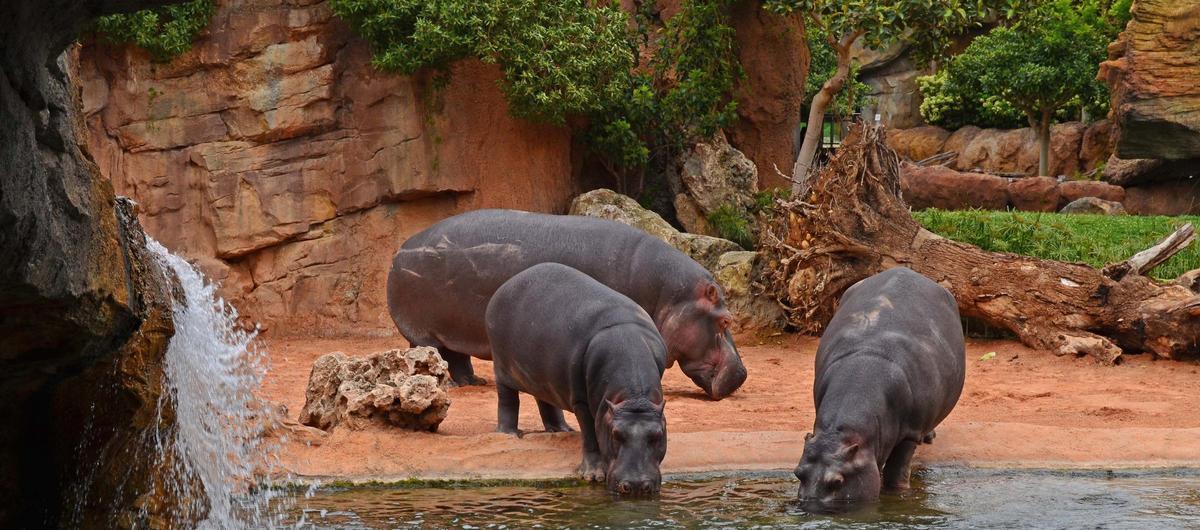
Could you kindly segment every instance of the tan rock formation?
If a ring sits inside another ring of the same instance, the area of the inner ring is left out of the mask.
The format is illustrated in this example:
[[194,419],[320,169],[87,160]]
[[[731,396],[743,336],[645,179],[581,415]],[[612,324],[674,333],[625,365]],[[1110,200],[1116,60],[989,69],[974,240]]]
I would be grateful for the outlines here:
[[[951,164],[953,168],[963,171],[976,171],[1032,175],[1037,172],[1039,148],[1033,131],[1028,128],[1007,130],[1001,129],[981,129],[971,126],[962,128],[952,133],[935,126],[924,126],[908,129],[899,129],[888,132],[888,145],[903,157],[913,161],[919,161],[940,153],[954,152],[958,155]],[[1052,127],[1050,176],[1071,176],[1094,169],[1107,160],[1111,151],[1109,136],[1111,127],[1106,119],[1088,125],[1078,122],[1057,123]]]
[[1183,159],[1200,158],[1200,0],[1136,0],[1131,11],[1132,19],[1117,41],[1109,46],[1109,60],[1101,65],[1099,78],[1107,82],[1112,92],[1112,114],[1117,124],[1116,155],[1124,159]]
[[199,39],[193,50],[167,65],[151,63],[143,51],[88,42],[82,53],[83,104],[96,161],[118,190],[145,205],[142,220],[147,232],[175,251],[195,260],[209,276],[223,283],[223,294],[244,312],[277,330],[394,333],[385,312],[384,285],[390,256],[405,238],[440,218],[478,207],[505,207],[561,213],[576,190],[569,130],[511,118],[494,67],[470,60],[453,65],[449,84],[438,89],[427,79],[380,72],[370,65],[370,51],[320,2],[222,1],[210,27],[222,29]]
[[358,430],[372,424],[415,430],[435,431],[446,416],[450,405],[448,365],[432,347],[418,347],[405,350],[390,350],[362,358],[335,352],[322,356],[314,363],[306,392],[306,401],[299,418],[299,423],[328,431],[339,425]]

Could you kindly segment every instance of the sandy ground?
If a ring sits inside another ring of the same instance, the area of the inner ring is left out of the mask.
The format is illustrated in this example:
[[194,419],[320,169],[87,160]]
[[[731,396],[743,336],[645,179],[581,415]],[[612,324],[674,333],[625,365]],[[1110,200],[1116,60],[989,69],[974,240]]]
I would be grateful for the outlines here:
[[[1008,341],[969,341],[966,385],[958,406],[937,431],[936,442],[918,448],[917,462],[927,464],[956,464],[991,467],[1104,468],[1200,466],[1200,363],[1154,360],[1147,356],[1128,356],[1121,366],[1103,366],[1088,358],[1057,357]],[[579,433],[543,433],[532,398],[523,395],[520,428],[528,432],[521,438],[495,433],[496,399],[493,385],[451,389],[453,404],[438,434],[379,429],[360,431],[337,429],[322,438],[290,436],[284,441],[283,462],[295,479],[398,480],[409,478],[550,478],[571,476],[580,459]],[[764,340],[743,337],[737,342],[749,372],[748,382],[734,395],[719,402],[707,401],[676,366],[664,376],[669,445],[663,472],[791,469],[800,456],[804,434],[810,429],[814,415],[811,392],[816,338],[782,336]],[[359,356],[404,345],[403,339],[276,339],[264,339],[272,364],[264,388],[268,398],[286,405],[293,420],[302,408],[309,371],[316,358],[333,350]],[[476,360],[476,372],[491,383],[490,363]],[[990,351],[995,358],[981,360]]]

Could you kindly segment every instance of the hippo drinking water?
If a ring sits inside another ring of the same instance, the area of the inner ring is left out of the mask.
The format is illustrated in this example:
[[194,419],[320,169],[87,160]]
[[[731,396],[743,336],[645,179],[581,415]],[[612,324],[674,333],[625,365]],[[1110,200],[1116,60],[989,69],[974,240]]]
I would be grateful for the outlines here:
[[956,301],[946,289],[907,268],[894,268],[858,282],[844,293],[839,307],[820,340],[817,352],[814,391],[816,418],[813,431],[806,439],[803,455],[794,473],[801,481],[799,495],[806,508],[828,512],[853,502],[878,500],[881,488],[906,489],[909,483],[909,464],[917,444],[932,442],[934,428],[953,410],[962,390],[965,372],[965,347]]
[[491,296],[502,283],[535,264],[550,262],[561,263],[580,271],[633,300],[650,315],[667,346],[667,368],[678,361],[683,371],[714,400],[732,394],[746,379],[746,371],[729,332],[731,321],[721,290],[710,273],[689,257],[651,235],[618,222],[579,216],[560,216],[505,210],[479,210],[448,218],[409,238],[394,257],[388,280],[388,309],[399,331],[415,346],[435,346],[450,366],[451,375],[458,384],[476,383],[469,356],[491,359],[491,348],[484,327],[484,313]]
[[664,403],[660,380],[666,363],[666,347],[648,314],[634,302],[575,269],[556,263],[540,263],[514,276],[496,291],[486,309],[486,329],[491,342],[498,401],[498,430],[517,435],[518,391],[534,395],[547,431],[567,430],[560,411],[574,411],[582,432],[583,460],[579,470],[588,481],[606,481],[611,492],[642,495],[657,493],[661,483],[659,466],[666,452],[666,426],[663,413]]

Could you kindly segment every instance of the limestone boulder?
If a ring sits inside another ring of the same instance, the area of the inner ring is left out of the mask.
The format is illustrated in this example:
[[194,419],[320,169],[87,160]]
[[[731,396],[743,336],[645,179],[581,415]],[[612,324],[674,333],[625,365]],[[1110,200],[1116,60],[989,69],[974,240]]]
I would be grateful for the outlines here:
[[314,364],[307,387],[305,404],[299,415],[299,423],[327,431],[339,426],[360,429],[373,425],[434,432],[445,418],[450,405],[448,365],[432,347],[418,347],[404,350],[391,350],[364,357],[352,357],[338,351],[320,357]]
[[[682,154],[677,162],[678,172],[675,179],[676,195],[682,194],[689,198],[701,216],[707,217],[723,206],[729,206],[740,212],[746,212],[753,204],[758,185],[757,169],[752,161],[728,143],[723,133],[718,131],[711,140],[698,143]],[[685,224],[689,232],[694,230]],[[677,205],[681,199],[676,199]]]
[[1001,210],[1007,208],[1009,201],[1008,179],[991,175],[956,171],[942,166],[923,167],[912,164],[904,164],[901,169],[901,188],[904,200],[913,209],[936,208],[950,210],[977,208]]
[[1067,204],[1060,212],[1066,214],[1084,214],[1107,215],[1124,215],[1127,213],[1123,205],[1118,202],[1109,201],[1093,197],[1082,197]]
[[719,257],[714,276],[725,292],[727,304],[734,317],[736,331],[782,329],[786,323],[785,313],[775,300],[767,296],[755,295],[752,288],[760,256],[758,252],[748,251],[727,252]]
[[725,253],[742,250],[740,246],[731,241],[711,236],[681,232],[673,227],[658,214],[642,207],[634,199],[607,189],[598,189],[583,194],[572,200],[569,213],[573,215],[582,215],[612,220],[638,228],[666,242],[694,259],[711,272],[716,270],[720,257]]

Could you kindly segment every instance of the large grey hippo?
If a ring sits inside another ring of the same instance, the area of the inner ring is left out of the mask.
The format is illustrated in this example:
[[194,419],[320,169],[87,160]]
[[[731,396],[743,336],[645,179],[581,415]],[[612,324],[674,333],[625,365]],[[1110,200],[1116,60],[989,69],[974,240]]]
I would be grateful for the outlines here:
[[634,301],[650,315],[667,345],[667,367],[676,363],[711,399],[720,399],[734,392],[744,381],[747,374],[729,331],[732,319],[725,306],[722,291],[711,274],[691,258],[651,235],[621,223],[589,217],[550,215],[507,210],[479,210],[448,218],[409,238],[394,257],[388,280],[388,302],[390,314],[400,332],[414,345],[436,347],[449,364],[452,376],[459,385],[476,382],[468,356],[491,360],[491,349],[484,324],[485,309],[494,292],[507,280],[535,264],[553,262],[573,267]]
[[583,460],[579,470],[586,480],[607,482],[610,491],[622,494],[646,495],[657,493],[661,484],[660,464],[666,453],[666,428],[661,380],[666,360],[666,347],[648,314],[631,300],[578,271],[557,263],[541,263],[521,272],[503,284],[490,301],[486,311],[487,331],[491,341],[498,399],[498,431],[518,434],[519,391],[534,396],[547,431],[569,430],[562,418],[562,410],[574,412],[582,432]]
[[809,510],[835,510],[858,501],[876,501],[882,488],[901,489],[909,487],[909,465],[917,444],[932,441],[935,427],[953,410],[964,384],[965,345],[956,301],[947,290],[908,268],[893,268],[858,282],[844,293],[839,307],[820,340],[816,358],[814,390],[816,418],[795,473],[801,482],[799,496]]

